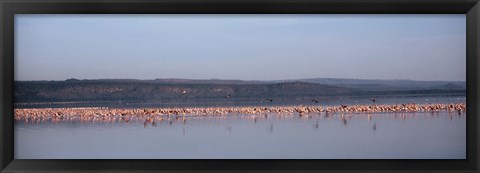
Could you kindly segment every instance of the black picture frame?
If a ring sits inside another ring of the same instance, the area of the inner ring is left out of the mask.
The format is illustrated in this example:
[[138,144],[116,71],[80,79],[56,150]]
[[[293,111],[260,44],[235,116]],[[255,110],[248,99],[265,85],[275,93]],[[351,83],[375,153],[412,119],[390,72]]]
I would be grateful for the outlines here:
[[[478,158],[480,149],[479,140],[479,126],[478,110],[480,94],[478,83],[479,77],[480,5],[478,0],[81,0],[0,0],[1,21],[0,60],[0,142],[0,171],[5,172],[149,172],[168,172],[172,171],[183,172],[222,172],[226,171],[237,172],[277,172],[281,171],[294,172],[328,172],[335,171],[360,172],[383,171],[398,172],[478,172],[480,163]],[[13,91],[14,69],[14,14],[154,14],[159,14],[297,14],[396,14],[466,14],[467,28],[467,119],[467,159],[463,160],[358,160],[210,160],[14,160],[14,148]]]

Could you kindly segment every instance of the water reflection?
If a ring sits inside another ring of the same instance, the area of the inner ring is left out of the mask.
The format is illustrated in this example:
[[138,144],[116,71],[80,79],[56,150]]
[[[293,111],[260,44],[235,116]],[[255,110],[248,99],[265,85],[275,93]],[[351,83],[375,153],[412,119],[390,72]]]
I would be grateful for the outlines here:
[[340,118],[345,127],[347,126],[347,120],[344,114],[342,114],[341,113]]
[[273,125],[271,122],[269,126],[267,129],[268,133],[271,133],[269,134],[273,133],[273,128],[274,130]]
[[[331,113],[280,114],[209,116],[171,116],[167,117],[145,116],[134,116],[109,122],[99,121],[64,120],[60,121],[55,120],[17,121],[15,131],[15,154],[16,159],[39,158],[123,158],[127,159],[138,158],[324,158],[328,159],[337,158],[463,158],[465,154],[465,125],[466,113],[440,111],[438,112],[404,113]],[[111,142],[116,142],[113,148],[107,148],[103,146],[112,146]],[[298,150],[287,150],[286,148],[299,148]],[[131,146],[139,146],[135,149],[131,150]],[[89,141],[87,145],[83,141]]]
[[227,128],[227,131],[231,134],[232,133],[232,129],[231,125],[227,125],[226,130]]
[[[300,120],[311,121],[313,129],[318,129],[320,121],[330,121],[336,119],[338,119],[345,128],[349,125],[349,121],[356,120],[354,121],[364,120],[368,122],[374,121],[373,126],[373,130],[376,131],[378,127],[376,120],[387,119],[392,120],[396,120],[400,119],[404,121],[410,119],[414,120],[418,118],[416,114],[423,114],[422,118],[430,118],[428,119],[442,118],[444,114],[451,122],[456,118],[465,118],[466,113],[462,112],[440,111],[436,111],[434,112],[425,112],[419,113],[413,112],[407,113],[403,112],[399,113],[317,113],[281,114],[277,114],[275,113],[259,115],[242,115],[236,114],[220,116],[213,115],[205,116],[190,116],[186,115],[182,116],[173,116],[163,117],[149,116],[145,117],[139,116],[124,117],[113,121],[100,121],[93,119],[90,121],[84,121],[80,119],[64,119],[62,120],[53,118],[49,120],[45,119],[37,119],[33,121],[25,118],[23,121],[16,121],[16,124],[23,126],[39,126],[47,124],[49,125],[66,124],[80,124],[87,125],[89,124],[101,126],[107,124],[115,125],[122,124],[129,124],[133,125],[141,123],[144,128],[156,128],[163,125],[174,126],[181,126],[186,127],[189,120],[191,124],[195,124],[199,122],[215,122],[219,121],[238,122],[244,123],[249,122],[256,124],[262,121],[268,122],[267,131],[272,133],[274,124],[281,122],[288,122],[294,120]],[[233,128],[230,124],[225,126],[225,127],[230,134]]]

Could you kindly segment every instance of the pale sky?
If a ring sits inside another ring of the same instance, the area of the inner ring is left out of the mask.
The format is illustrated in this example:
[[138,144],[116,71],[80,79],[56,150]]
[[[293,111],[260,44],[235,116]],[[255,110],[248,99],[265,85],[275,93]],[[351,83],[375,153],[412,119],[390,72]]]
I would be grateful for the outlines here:
[[170,14],[146,15],[114,15],[16,14],[15,19],[15,80],[64,80],[69,78],[86,79],[127,79],[183,78],[194,79],[208,79],[212,78],[252,80],[275,80],[325,77],[336,78],[436,80],[466,81],[466,19],[464,14],[423,15],[329,15],[325,14],[311,15],[177,15]]

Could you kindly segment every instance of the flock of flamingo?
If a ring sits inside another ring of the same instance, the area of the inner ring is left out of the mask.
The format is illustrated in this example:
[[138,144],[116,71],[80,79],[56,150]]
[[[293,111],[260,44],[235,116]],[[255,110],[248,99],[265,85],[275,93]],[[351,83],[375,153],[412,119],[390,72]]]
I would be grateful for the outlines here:
[[16,121],[31,122],[39,122],[50,121],[54,122],[71,121],[79,121],[86,122],[90,121],[99,122],[125,122],[127,123],[133,119],[141,119],[145,121],[145,124],[150,123],[154,124],[157,121],[162,121],[165,119],[181,121],[185,123],[186,119],[190,117],[204,117],[208,116],[219,117],[224,117],[230,115],[247,115],[282,116],[292,115],[307,116],[312,113],[323,113],[327,115],[338,113],[369,113],[392,112],[431,112],[446,111],[460,114],[466,111],[466,107],[465,103],[460,103],[444,104],[440,103],[432,104],[416,104],[413,103],[409,104],[355,105],[325,106],[265,106],[261,107],[257,106],[233,107],[201,107],[179,108],[156,108],[134,109],[128,109],[101,107],[71,108],[18,108],[14,110],[14,116]]

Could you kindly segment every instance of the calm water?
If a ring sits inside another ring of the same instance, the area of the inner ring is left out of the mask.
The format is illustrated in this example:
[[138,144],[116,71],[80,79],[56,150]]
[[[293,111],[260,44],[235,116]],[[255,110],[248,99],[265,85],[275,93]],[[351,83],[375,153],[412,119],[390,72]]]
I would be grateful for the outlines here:
[[[227,99],[213,100],[195,101],[181,100],[167,102],[129,101],[106,101],[84,102],[39,103],[18,103],[14,106],[18,108],[49,108],[53,107],[58,108],[81,107],[100,107],[123,108],[148,108],[171,107],[201,107],[224,106],[270,106],[293,105],[325,105],[358,104],[373,104],[370,100],[371,96],[365,96],[361,97],[332,97],[310,98],[282,99],[276,99],[272,102],[261,99]],[[376,104],[391,104],[414,103],[422,104],[425,103],[448,103],[465,102],[465,95],[434,95],[430,96],[422,95],[412,95],[408,96],[400,95],[387,96],[375,97],[377,101]],[[318,103],[313,102],[312,99],[318,100]]]
[[17,122],[15,129],[15,159],[191,159],[203,159],[207,158],[222,159],[378,159],[465,159],[466,153],[466,113],[459,114],[455,112],[446,112],[408,113],[337,114],[309,114],[301,116],[297,114],[285,115],[243,115],[188,117],[185,123],[174,119],[157,122],[155,126],[151,124],[145,124],[142,120],[132,121],[128,123],[70,122],[52,124],[51,122],[37,123],[31,123]]

